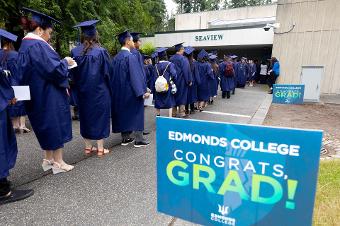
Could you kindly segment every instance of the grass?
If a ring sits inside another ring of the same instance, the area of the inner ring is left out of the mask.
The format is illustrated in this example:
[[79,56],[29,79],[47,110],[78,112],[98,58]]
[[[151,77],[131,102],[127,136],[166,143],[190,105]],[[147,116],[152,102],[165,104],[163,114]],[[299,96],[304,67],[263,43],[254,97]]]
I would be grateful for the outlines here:
[[315,206],[314,211],[314,226],[339,226],[340,224],[340,160],[335,160],[333,161],[321,161],[320,165],[319,174]]

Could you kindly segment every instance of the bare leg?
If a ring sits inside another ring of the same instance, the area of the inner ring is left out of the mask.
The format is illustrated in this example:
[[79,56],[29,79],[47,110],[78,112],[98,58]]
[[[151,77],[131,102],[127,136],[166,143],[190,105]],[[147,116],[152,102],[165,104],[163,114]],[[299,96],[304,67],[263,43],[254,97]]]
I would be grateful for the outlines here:
[[169,117],[172,117],[173,115],[173,109],[171,107],[169,110]]
[[156,109],[156,115],[159,116],[160,116],[160,109]]
[[92,148],[92,144],[91,140],[87,139],[84,139],[85,144],[85,148],[87,149],[91,149]]
[[53,151],[45,151],[45,159],[50,161],[53,160]]
[[97,144],[98,150],[103,150],[104,148],[104,141],[102,138],[101,140],[97,140]]
[[58,149],[53,152],[51,153],[53,153],[53,157],[55,161],[56,162],[60,164],[64,163],[63,158],[63,151],[62,149]]
[[20,124],[20,128],[25,128],[26,127],[26,123],[24,122],[26,122],[26,118],[24,116],[20,116],[22,117],[19,117]]
[[15,117],[13,118],[12,119],[13,128],[15,129],[17,129],[21,126],[20,125],[19,121],[20,123],[19,118],[19,117]]
[[172,108],[173,112],[172,113],[172,117],[176,117],[177,115],[177,106]]

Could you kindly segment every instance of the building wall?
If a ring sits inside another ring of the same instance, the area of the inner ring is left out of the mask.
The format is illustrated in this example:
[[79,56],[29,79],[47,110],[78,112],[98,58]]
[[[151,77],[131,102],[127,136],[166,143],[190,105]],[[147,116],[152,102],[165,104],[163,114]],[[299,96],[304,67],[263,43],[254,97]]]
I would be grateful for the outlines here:
[[245,7],[233,9],[214,11],[209,11],[196,13],[180,14],[176,15],[175,22],[175,31],[182,30],[188,30],[205,29],[209,28],[208,23],[210,21],[218,19],[221,20],[233,20],[248,19],[268,17],[275,17],[276,13],[276,3],[271,5],[260,6],[250,7]]
[[176,44],[180,42],[184,42],[184,45],[189,46],[198,47],[221,46],[235,46],[268,45],[272,45],[274,36],[273,30],[266,32],[261,28],[248,28],[246,29],[237,29],[198,31],[178,32],[156,33],[154,37],[150,37],[142,38],[143,43],[151,42],[154,46],[159,47],[171,47]]
[[321,87],[321,93],[326,94],[340,94],[340,0],[279,0],[277,8],[277,21],[282,26],[275,32],[281,32],[288,31],[293,23],[297,24],[293,31],[285,34],[275,34],[274,37],[273,51],[272,55],[279,59],[281,66],[281,75],[279,79],[279,83],[300,83],[301,69],[302,66],[324,66],[325,70],[322,80]]

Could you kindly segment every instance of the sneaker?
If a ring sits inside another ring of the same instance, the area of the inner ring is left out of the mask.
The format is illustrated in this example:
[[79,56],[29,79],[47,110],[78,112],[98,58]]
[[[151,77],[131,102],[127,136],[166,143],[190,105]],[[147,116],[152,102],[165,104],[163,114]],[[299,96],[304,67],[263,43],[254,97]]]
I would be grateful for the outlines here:
[[126,138],[128,139],[123,139],[122,143],[121,144],[122,146],[126,146],[134,141],[134,138]]
[[138,148],[147,146],[151,143],[147,141],[143,141],[141,142],[135,142],[134,147]]

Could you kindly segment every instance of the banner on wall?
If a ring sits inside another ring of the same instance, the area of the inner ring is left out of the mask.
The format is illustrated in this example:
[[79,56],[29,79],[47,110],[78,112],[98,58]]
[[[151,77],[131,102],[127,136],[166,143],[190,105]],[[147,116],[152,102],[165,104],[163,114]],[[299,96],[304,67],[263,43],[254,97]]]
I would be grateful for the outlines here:
[[158,211],[172,216],[203,225],[235,225],[239,226],[258,225],[278,226],[311,225],[316,187],[322,136],[322,131],[267,127],[261,126],[244,125],[157,117],[157,189],[158,197],[157,204]]

